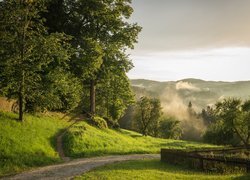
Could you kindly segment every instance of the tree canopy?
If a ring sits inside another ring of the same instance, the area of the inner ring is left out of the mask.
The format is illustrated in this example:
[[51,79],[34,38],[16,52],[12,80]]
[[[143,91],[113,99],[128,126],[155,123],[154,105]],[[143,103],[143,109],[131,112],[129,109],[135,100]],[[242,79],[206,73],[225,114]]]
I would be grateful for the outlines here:
[[229,142],[230,143],[236,143],[231,141],[233,140],[235,136],[245,147],[249,148],[250,140],[250,109],[249,107],[250,101],[248,100],[244,102],[243,103],[241,99],[232,98],[228,98],[216,103],[214,113],[215,119],[213,123],[209,126],[208,130],[205,135],[205,137],[208,141],[212,140],[216,142],[216,141],[220,143],[220,141],[225,143]]
[[127,54],[127,49],[131,49],[137,41],[137,36],[141,29],[136,23],[130,23],[128,20],[134,10],[130,7],[131,0],[56,0],[40,0],[36,1],[20,0],[4,0],[0,2],[0,33],[1,37],[0,44],[0,55],[1,59],[0,66],[0,91],[6,96],[13,98],[18,98],[20,115],[22,121],[23,111],[32,110],[68,110],[80,105],[86,105],[90,107],[89,111],[94,115],[96,112],[111,119],[116,121],[123,115],[125,110],[133,101],[133,95],[129,85],[129,81],[126,74],[133,66]]

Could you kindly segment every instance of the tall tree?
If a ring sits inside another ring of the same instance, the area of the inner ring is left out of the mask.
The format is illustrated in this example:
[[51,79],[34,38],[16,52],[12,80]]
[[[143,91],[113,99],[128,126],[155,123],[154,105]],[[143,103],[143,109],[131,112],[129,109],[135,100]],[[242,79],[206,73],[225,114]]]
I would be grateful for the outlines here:
[[56,58],[60,58],[61,61],[68,59],[70,54],[67,43],[67,38],[62,34],[48,34],[44,25],[44,20],[40,15],[45,9],[44,1],[42,0],[33,1],[25,0],[3,0],[0,4],[0,64],[1,89],[5,89],[6,95],[10,97],[17,97],[19,105],[19,120],[23,122],[23,113],[25,106],[25,99],[30,98],[30,91],[36,87],[39,87],[42,73],[45,68]]
[[[119,58],[126,55],[126,49],[133,48],[133,43],[135,43],[139,32],[142,29],[136,24],[132,24],[127,21],[133,11],[130,5],[131,0],[74,0],[70,1],[64,0],[59,0],[50,2],[49,12],[46,16],[48,20],[47,23],[51,31],[64,32],[74,37],[72,43],[76,50],[76,55],[72,58],[71,63],[72,69],[78,77],[82,79],[84,83],[88,83],[90,92],[90,113],[95,114],[96,85],[102,81],[103,77],[103,73],[109,73],[109,68],[110,62],[118,61],[120,63],[113,63],[113,65],[119,68],[122,64],[126,64],[128,60],[125,58]],[[54,8],[59,8],[61,9],[56,11],[62,15],[59,17],[50,15],[54,13]],[[121,71],[125,72],[125,68],[120,68]],[[82,71],[75,71],[76,67]]]

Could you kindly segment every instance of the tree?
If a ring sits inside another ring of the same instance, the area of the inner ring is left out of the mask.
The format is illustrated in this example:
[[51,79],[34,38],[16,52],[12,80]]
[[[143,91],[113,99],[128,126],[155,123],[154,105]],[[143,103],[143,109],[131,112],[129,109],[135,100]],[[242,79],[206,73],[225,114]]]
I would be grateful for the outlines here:
[[159,130],[160,132],[160,137],[164,138],[175,139],[179,139],[181,137],[182,133],[182,131],[180,127],[179,126],[180,121],[177,120],[173,118],[169,117],[164,117],[160,122]]
[[31,96],[34,89],[38,89],[40,85],[43,73],[50,63],[56,59],[63,61],[67,60],[70,55],[69,45],[67,43],[68,39],[65,35],[57,33],[52,34],[48,34],[44,25],[44,20],[40,15],[45,9],[44,1],[40,0],[35,1],[21,0],[5,0],[0,3],[0,34],[1,38],[0,43],[0,67],[1,71],[0,74],[1,79],[0,86],[3,92],[9,97],[17,97],[19,105],[19,120],[23,122],[23,112],[25,107],[26,101],[33,98]]
[[[126,72],[127,70],[125,66],[128,64],[128,58],[124,58],[127,48],[133,48],[133,43],[135,43],[139,32],[142,29],[136,24],[132,24],[127,21],[133,11],[130,6],[131,0],[105,0],[101,1],[97,0],[75,0],[71,1],[61,0],[51,1],[49,7],[49,13],[46,14],[48,26],[52,32],[64,32],[69,35],[73,36],[72,44],[76,51],[75,55],[71,60],[72,71],[85,83],[89,84],[90,108],[90,113],[95,114],[96,108],[95,102],[96,96],[96,86],[106,78],[102,78],[104,73],[110,73],[110,66],[115,67],[121,71]],[[53,15],[54,10],[61,15],[59,17]]]
[[160,101],[157,99],[153,99],[146,97],[141,97],[139,101],[137,103],[136,117],[137,127],[140,132],[144,135],[146,136],[149,135],[158,135],[158,128],[160,117],[162,113],[161,110]]
[[191,118],[192,118],[196,117],[196,113],[194,109],[193,108],[192,102],[190,100],[188,106],[187,111],[190,117]]
[[208,125],[214,122],[215,120],[215,113],[213,108],[209,106],[208,105],[206,109],[202,109],[202,111],[200,115],[200,116],[203,120],[206,125]]
[[149,127],[150,131],[150,135],[155,136],[153,137],[158,137],[159,135],[160,117],[161,119],[162,113],[161,109],[161,104],[159,99],[154,98],[150,100],[152,101],[151,102],[152,108],[150,114],[150,120],[151,122]]
[[133,103],[134,103],[134,97],[131,91],[130,86],[129,80],[124,72],[120,71],[122,72],[112,73],[108,73],[109,77],[103,78],[103,81],[100,81],[97,87],[97,103],[98,101],[97,109],[97,113],[106,117],[116,122],[123,116],[127,107]]
[[[216,118],[215,125],[213,125],[209,128],[210,132],[211,127],[215,126],[219,127],[219,132],[227,133],[232,134],[237,136],[246,148],[249,148],[250,132],[250,117],[250,110],[249,106],[250,102],[249,100],[243,103],[242,100],[234,98],[227,98],[229,99],[224,99],[223,101],[216,103],[215,114],[216,112]],[[222,140],[225,141],[225,138]],[[220,124],[220,126],[217,125]]]

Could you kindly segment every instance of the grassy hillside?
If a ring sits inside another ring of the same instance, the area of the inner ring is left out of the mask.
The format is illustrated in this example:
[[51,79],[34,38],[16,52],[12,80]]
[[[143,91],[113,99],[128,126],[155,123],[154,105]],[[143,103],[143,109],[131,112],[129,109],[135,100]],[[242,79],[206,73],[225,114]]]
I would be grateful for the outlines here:
[[118,131],[109,129],[104,129],[102,130],[89,125],[85,122],[81,122],[71,127],[64,137],[64,141],[65,149],[67,155],[73,157],[82,157],[99,156],[109,154],[119,154],[142,153],[159,153],[161,147],[182,149],[185,148],[197,148],[212,147],[212,145],[208,145],[194,142],[189,142],[185,141],[175,140],[162,139],[150,137],[145,137],[140,134],[135,132],[122,129]]
[[32,167],[41,166],[61,161],[55,149],[55,137],[58,132],[69,124],[68,122],[55,115],[45,116],[44,115],[40,117],[39,116],[25,115],[25,122],[21,123],[16,121],[18,115],[11,113],[6,113],[0,112],[0,176],[14,173]]
[[111,180],[117,179],[118,180],[135,179],[146,180],[150,179],[151,180],[158,180],[163,179],[161,180],[170,179],[172,180],[177,179],[190,179],[194,180],[199,179],[221,179],[219,180],[228,179],[244,179],[246,180],[250,178],[250,175],[238,174],[223,175],[217,174],[213,174],[201,172],[186,168],[182,166],[176,166],[165,163],[163,163],[158,160],[142,160],[138,161],[132,161],[115,164],[109,165],[102,167],[96,169],[76,178],[77,179],[89,179],[96,180],[102,178],[102,179]]
[[[63,129],[70,125],[69,118],[63,119],[54,114],[46,115],[25,115],[25,121],[22,123],[16,121],[17,115],[13,113],[0,112],[0,177],[6,175],[16,173],[34,167],[42,166],[55,163],[61,161],[55,149],[55,145],[56,135]],[[193,142],[169,140],[149,137],[144,137],[137,133],[126,130],[99,129],[89,125],[83,121],[72,126],[64,137],[64,147],[68,156],[75,157],[82,157],[99,156],[109,154],[149,153],[158,153],[161,147],[176,148],[194,148],[213,147],[210,145],[202,144]]]

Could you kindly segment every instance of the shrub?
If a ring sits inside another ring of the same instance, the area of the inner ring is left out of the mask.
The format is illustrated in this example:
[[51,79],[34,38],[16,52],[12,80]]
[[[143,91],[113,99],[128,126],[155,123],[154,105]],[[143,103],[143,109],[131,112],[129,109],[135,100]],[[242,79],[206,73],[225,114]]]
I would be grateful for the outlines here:
[[97,116],[93,116],[90,120],[89,122],[91,122],[89,123],[101,129],[109,128],[108,127],[107,122],[102,118]]

